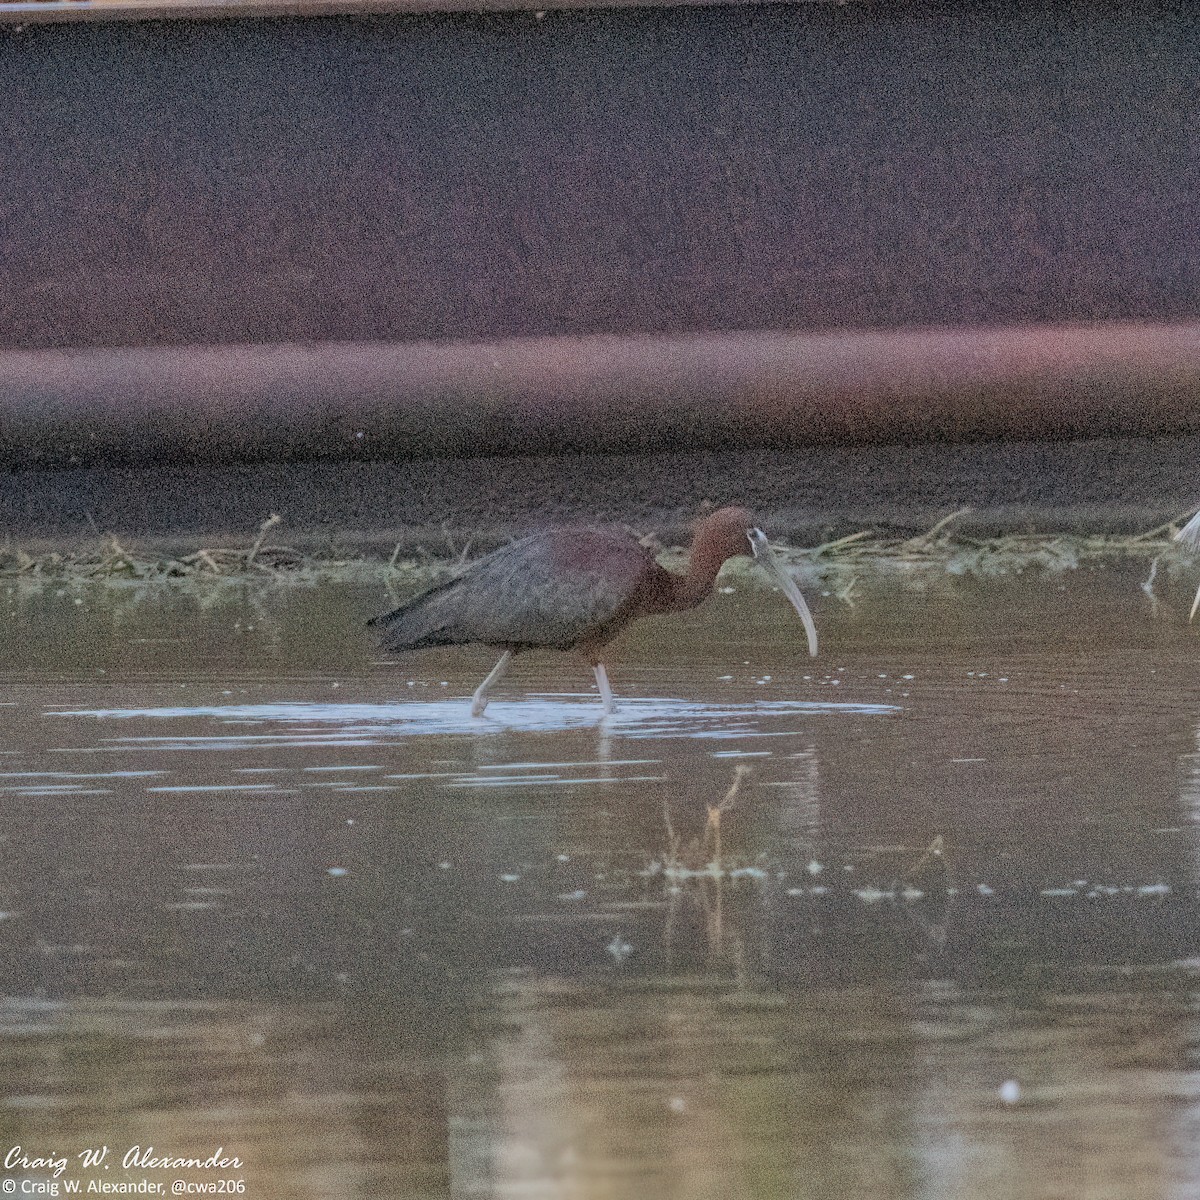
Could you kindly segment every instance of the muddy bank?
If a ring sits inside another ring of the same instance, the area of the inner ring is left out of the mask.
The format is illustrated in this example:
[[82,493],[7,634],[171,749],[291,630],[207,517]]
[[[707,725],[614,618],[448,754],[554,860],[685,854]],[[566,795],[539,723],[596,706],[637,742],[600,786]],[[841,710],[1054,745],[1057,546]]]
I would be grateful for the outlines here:
[[0,473],[0,505],[7,539],[32,553],[93,551],[111,532],[127,545],[175,555],[221,544],[248,549],[261,522],[272,512],[283,519],[273,539],[306,551],[338,556],[390,556],[396,547],[456,558],[467,542],[490,545],[544,523],[589,520],[623,522],[670,545],[685,539],[688,523],[705,504],[740,502],[752,508],[775,539],[809,547],[864,530],[899,537],[921,534],[948,514],[969,507],[953,526],[958,535],[977,539],[1012,533],[1138,535],[1200,504],[1200,437],[831,447],[788,451],[739,451],[619,456],[579,455],[402,462],[29,471]]

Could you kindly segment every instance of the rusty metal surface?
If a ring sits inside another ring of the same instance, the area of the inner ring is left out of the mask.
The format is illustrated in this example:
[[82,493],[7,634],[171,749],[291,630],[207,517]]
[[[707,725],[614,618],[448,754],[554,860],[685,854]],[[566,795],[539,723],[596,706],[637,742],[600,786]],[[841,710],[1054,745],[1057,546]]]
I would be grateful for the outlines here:
[[106,350],[12,351],[0,354],[0,465],[10,468],[98,463],[209,462],[369,459],[564,452],[623,453],[750,446],[790,447],[833,442],[1142,435],[1200,431],[1200,324],[1109,326],[834,334],[758,333],[679,336],[515,339],[504,342],[128,348]]

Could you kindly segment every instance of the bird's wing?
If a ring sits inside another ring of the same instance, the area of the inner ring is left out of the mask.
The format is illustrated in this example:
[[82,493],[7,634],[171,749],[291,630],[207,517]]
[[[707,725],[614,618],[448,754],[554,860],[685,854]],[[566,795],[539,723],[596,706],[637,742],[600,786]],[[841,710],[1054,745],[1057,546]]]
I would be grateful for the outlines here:
[[384,646],[391,649],[474,642],[525,647],[570,647],[619,619],[635,601],[648,573],[660,570],[649,553],[630,536],[608,530],[552,530],[519,540],[476,561],[459,574],[374,622],[385,626]]

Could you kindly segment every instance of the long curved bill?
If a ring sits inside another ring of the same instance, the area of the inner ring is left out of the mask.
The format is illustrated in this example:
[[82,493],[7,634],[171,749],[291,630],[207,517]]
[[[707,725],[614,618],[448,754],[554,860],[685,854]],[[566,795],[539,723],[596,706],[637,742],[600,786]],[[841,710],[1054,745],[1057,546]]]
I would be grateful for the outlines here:
[[813,617],[800,591],[770,547],[766,535],[759,529],[755,528],[748,531],[748,537],[755,557],[766,565],[774,575],[781,589],[799,616],[804,626],[807,637],[809,653],[815,657],[818,651],[818,635]]

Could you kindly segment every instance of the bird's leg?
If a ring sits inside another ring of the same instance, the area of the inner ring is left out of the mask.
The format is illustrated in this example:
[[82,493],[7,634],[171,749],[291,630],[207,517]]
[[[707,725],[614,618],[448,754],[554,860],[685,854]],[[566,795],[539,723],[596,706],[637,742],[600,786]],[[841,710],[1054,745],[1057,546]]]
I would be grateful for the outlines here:
[[479,686],[473,695],[471,709],[471,716],[480,718],[484,713],[488,702],[487,697],[487,691],[506,673],[512,658],[512,650],[505,650],[496,665]]
[[602,700],[604,716],[612,715],[616,710],[613,694],[608,681],[606,670],[602,662],[597,661],[592,663],[598,689]]

